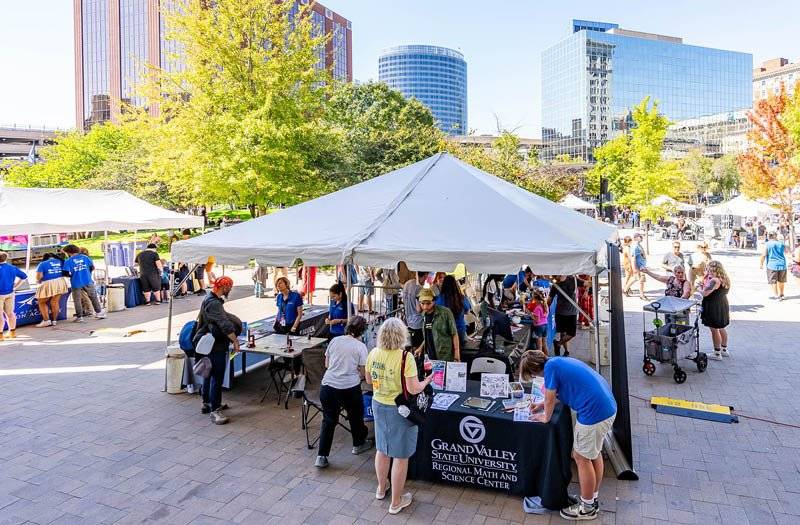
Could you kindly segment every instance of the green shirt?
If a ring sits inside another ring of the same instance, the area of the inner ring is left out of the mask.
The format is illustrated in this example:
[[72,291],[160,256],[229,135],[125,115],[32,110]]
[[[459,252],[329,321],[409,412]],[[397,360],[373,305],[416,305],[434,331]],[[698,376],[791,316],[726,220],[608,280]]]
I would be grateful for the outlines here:
[[[439,305],[435,305],[430,330],[433,337],[433,342],[436,353],[436,359],[446,361],[454,361],[453,343],[452,339],[457,333],[454,317],[451,311],[447,308]],[[425,345],[427,346],[428,331],[425,322],[423,325],[423,333],[425,340]],[[423,313],[423,319],[425,318]]]

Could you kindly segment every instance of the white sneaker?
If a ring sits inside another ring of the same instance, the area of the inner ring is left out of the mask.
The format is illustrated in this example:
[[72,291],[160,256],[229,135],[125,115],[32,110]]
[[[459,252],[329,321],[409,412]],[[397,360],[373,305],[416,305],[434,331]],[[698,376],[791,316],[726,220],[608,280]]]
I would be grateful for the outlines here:
[[77,317],[73,319],[73,322],[78,323],[85,323],[86,321],[84,317]]
[[723,348],[721,353],[722,357],[730,357],[731,355],[727,348]]
[[708,354],[708,359],[712,359],[714,360],[721,361],[722,359],[722,355],[720,351],[716,351],[712,354]]
[[98,319],[105,319],[107,315],[107,313],[105,309],[104,309],[100,311],[101,312],[95,314],[94,317]]
[[47,327],[52,326],[52,321],[46,320],[44,320],[42,321],[35,326],[37,327]]
[[57,321],[53,320],[55,321],[51,321],[51,326],[55,327],[56,325],[57,327]]

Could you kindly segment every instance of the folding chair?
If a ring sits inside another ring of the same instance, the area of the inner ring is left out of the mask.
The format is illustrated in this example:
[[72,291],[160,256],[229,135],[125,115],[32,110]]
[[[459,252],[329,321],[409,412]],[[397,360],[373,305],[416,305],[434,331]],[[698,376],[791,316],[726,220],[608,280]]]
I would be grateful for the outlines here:
[[503,374],[509,374],[511,370],[508,362],[498,358],[481,356],[476,358],[472,361],[469,374],[469,378],[472,380],[479,380],[482,373]]
[[[315,419],[322,414],[322,408],[320,398],[321,381],[325,372],[325,347],[317,347],[303,350],[302,357],[304,373],[298,376],[295,385],[292,389],[292,393],[297,397],[302,397],[303,401],[301,405],[301,427],[305,432],[308,449],[314,449],[319,439],[319,432],[313,442],[309,430],[309,424]],[[337,419],[337,424],[349,433],[351,428]]]

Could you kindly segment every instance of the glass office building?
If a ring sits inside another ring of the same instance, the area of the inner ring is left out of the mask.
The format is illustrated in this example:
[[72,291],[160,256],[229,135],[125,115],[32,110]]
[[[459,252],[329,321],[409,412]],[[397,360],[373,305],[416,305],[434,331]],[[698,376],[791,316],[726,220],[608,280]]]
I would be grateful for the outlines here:
[[671,120],[675,121],[739,110],[752,107],[752,55],[744,53],[687,45],[679,38],[621,29],[615,24],[573,19],[573,34],[542,52],[542,159],[549,160],[565,154],[593,162],[593,149],[632,127],[631,108],[647,96],[658,102],[660,112]]
[[379,58],[379,80],[402,93],[406,97],[416,98],[430,109],[441,130],[451,135],[463,135],[468,133],[467,120],[467,65],[461,52],[446,48],[426,45],[406,45],[391,48],[384,51]]
[[[170,38],[164,13],[181,9],[184,0],[73,0],[74,23],[76,128],[87,129],[97,123],[117,118],[127,102],[141,107],[146,101],[136,92],[136,86],[141,80],[149,65],[160,67],[169,72],[179,72],[185,68],[184,49],[180,43]],[[308,5],[314,36],[329,35],[329,39],[315,50],[318,59],[317,68],[328,68],[337,80],[352,81],[352,27],[350,21],[319,3],[308,0],[293,0],[292,17],[299,13],[302,5]]]

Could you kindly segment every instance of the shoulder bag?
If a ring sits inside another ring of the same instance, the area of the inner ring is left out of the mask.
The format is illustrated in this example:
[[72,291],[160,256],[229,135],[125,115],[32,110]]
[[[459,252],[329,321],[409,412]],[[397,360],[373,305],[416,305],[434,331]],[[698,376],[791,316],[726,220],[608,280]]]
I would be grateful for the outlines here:
[[403,351],[400,371],[402,392],[396,396],[395,401],[399,414],[413,424],[420,426],[424,424],[427,410],[430,405],[431,397],[428,392],[429,386],[422,392],[413,395],[409,393],[406,385],[405,368],[406,358],[409,352]]

